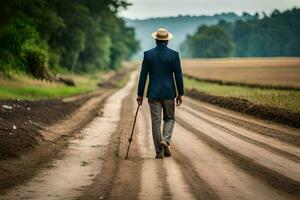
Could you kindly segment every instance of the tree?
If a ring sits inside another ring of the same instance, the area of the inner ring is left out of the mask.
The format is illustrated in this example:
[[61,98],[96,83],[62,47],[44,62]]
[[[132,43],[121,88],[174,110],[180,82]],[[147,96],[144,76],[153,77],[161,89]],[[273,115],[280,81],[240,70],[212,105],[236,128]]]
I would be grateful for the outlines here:
[[210,58],[217,57],[229,57],[233,55],[234,51],[234,45],[228,33],[227,33],[222,29],[216,26],[210,26],[212,27],[205,26],[201,26],[193,36],[189,37],[189,39],[185,42],[187,42],[188,50],[192,57],[206,57]]

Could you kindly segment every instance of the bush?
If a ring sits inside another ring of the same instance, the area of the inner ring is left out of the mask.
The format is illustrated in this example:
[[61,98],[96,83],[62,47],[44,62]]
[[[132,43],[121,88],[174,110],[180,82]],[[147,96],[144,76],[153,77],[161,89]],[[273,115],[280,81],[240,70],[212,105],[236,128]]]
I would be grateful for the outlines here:
[[22,15],[11,19],[11,22],[4,26],[0,30],[0,70],[6,74],[17,72],[25,72],[34,76],[35,78],[42,79],[52,80],[52,76],[48,72],[47,68],[48,56],[48,46],[46,42],[42,41],[38,32],[33,24],[31,20]]
[[21,57],[23,61],[25,72],[32,75],[36,78],[41,79],[49,79],[47,69],[48,55],[46,51],[34,45],[30,44],[25,44],[22,49],[21,53]]

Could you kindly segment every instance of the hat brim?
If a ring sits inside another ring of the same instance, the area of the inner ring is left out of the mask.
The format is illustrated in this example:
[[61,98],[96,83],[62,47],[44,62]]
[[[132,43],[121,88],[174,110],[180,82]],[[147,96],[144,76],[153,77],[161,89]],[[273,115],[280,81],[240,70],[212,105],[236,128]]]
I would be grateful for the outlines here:
[[155,35],[157,35],[157,32],[153,32],[152,35],[153,38],[159,40],[168,41],[166,40],[170,40],[174,37],[173,36],[169,31],[168,33],[168,37],[166,38],[161,39],[163,38],[159,38]]

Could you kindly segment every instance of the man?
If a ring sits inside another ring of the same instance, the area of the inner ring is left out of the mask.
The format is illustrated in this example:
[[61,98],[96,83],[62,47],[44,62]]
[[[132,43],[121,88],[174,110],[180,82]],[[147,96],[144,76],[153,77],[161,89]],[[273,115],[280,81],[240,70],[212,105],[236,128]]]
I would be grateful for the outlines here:
[[[156,40],[157,47],[144,52],[144,57],[140,74],[137,95],[137,102],[140,106],[143,101],[143,95],[147,77],[149,73],[149,83],[147,92],[147,96],[151,114],[152,128],[152,134],[157,158],[169,157],[171,154],[169,147],[175,121],[175,99],[176,97],[176,105],[179,106],[182,104],[182,97],[184,93],[183,79],[180,61],[179,53],[167,47],[168,41],[174,36],[165,29],[161,28],[156,32],[152,33],[152,37]],[[164,121],[162,134],[161,131],[161,114],[163,111],[163,121]],[[177,92],[175,91],[177,86]]]

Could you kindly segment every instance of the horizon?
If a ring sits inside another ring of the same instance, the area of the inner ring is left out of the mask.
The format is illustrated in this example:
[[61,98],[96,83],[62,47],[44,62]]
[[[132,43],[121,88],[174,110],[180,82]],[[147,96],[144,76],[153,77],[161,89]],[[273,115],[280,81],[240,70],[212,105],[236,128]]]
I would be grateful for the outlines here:
[[[182,14],[166,16],[158,16],[143,18],[130,18],[122,16],[119,16],[124,19],[135,20],[142,20],[155,19],[172,18],[176,18],[180,16],[183,17],[213,17],[219,15],[234,14],[238,16],[242,16],[244,14],[242,13],[247,13],[251,15],[253,15],[256,13],[242,12],[241,14],[229,11],[230,12],[224,12],[212,14],[210,15],[211,14],[204,15],[206,14],[198,14],[200,15],[194,14]],[[291,9],[286,9],[286,10],[290,10]],[[297,9],[299,8],[297,7],[296,7]],[[261,14],[263,13],[258,13]],[[271,13],[267,14],[268,15]],[[290,8],[292,9],[294,8]],[[285,11],[284,9],[283,11]]]
[[[213,16],[218,14],[227,13],[234,13],[240,16],[245,12],[253,15],[256,13],[260,14],[265,13],[269,16],[276,9],[281,12],[287,10],[300,7],[300,1],[296,0],[277,0],[276,4],[271,0],[267,0],[263,2],[256,0],[246,0],[242,2],[235,0],[227,0],[227,4],[220,4],[219,0],[214,0],[207,2],[207,0],[187,0],[183,2],[179,0],[173,0],[171,5],[165,0],[131,0],[127,2],[134,4],[125,10],[121,10],[119,14],[120,17],[129,19],[134,20],[143,20],[151,18],[162,18],[184,16]],[[169,9],[165,9],[168,5]]]

